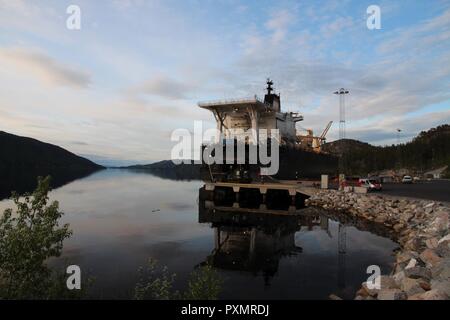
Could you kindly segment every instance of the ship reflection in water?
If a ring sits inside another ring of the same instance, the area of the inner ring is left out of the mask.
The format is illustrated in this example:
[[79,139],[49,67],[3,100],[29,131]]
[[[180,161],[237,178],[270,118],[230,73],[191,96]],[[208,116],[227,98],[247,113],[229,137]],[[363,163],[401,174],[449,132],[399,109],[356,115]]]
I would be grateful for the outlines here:
[[225,269],[247,271],[255,274],[262,273],[264,277],[266,286],[270,284],[270,279],[277,272],[280,259],[284,256],[296,255],[302,252],[302,247],[295,244],[295,233],[300,230],[302,226],[307,226],[310,231],[313,226],[318,226],[328,233],[328,218],[308,216],[279,216],[272,214],[243,212],[237,213],[216,210],[212,207],[208,209],[201,205],[199,216],[199,223],[211,223],[214,230],[214,250],[206,261],[215,267]]
[[[276,277],[284,277],[286,272],[280,275],[280,264],[287,262],[295,269],[297,261],[299,269],[314,278],[318,288],[328,281],[327,287],[334,287],[336,291],[328,293],[337,293],[346,298],[351,298],[356,289],[355,275],[363,281],[368,277],[364,270],[369,264],[362,268],[357,264],[350,265],[348,271],[346,264],[347,247],[346,228],[351,228],[352,235],[360,229],[369,229],[373,232],[384,237],[390,237],[387,230],[369,226],[360,221],[346,221],[338,222],[321,210],[310,208],[287,206],[271,206],[267,204],[258,204],[238,203],[224,199],[217,201],[204,199],[212,196],[204,195],[204,189],[200,189],[199,216],[199,223],[209,223],[214,230],[214,248],[211,253],[200,265],[208,264],[224,272],[244,273],[263,278],[264,288],[269,289],[272,285],[272,280]],[[333,251],[333,248],[321,248],[316,251],[314,241],[323,242],[323,237],[335,244],[334,251],[335,263],[330,263],[329,254],[323,266],[319,266],[313,257],[308,263],[308,259],[315,255],[323,255],[323,251]],[[304,295],[297,298],[325,298],[322,293],[314,292],[314,285],[308,284],[304,288],[311,286],[313,292],[302,291]],[[386,272],[390,267],[389,261],[372,257]],[[334,270],[322,280],[316,275],[332,269],[334,264]],[[292,286],[297,280],[291,278],[291,287],[285,287],[286,291],[291,291]],[[384,238],[392,250],[396,245]],[[350,255],[355,258],[355,249],[350,247]],[[346,275],[350,275],[350,286],[346,285]],[[334,284],[329,285],[330,279],[335,279]],[[306,249],[302,244],[302,237],[305,241]],[[370,261],[370,255],[362,260]],[[355,268],[360,270],[356,273],[352,272]],[[297,299],[291,295],[290,299]]]

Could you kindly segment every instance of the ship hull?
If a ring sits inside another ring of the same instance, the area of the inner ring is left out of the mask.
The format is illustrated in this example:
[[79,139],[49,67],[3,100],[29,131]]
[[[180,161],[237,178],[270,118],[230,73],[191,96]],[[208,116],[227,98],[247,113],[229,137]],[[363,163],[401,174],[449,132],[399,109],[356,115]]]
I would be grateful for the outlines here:
[[[290,147],[284,145],[279,147],[279,168],[277,173],[269,176],[278,180],[319,180],[322,174],[336,176],[338,172],[338,158],[329,154],[316,152],[294,147]],[[203,163],[201,170],[202,179],[206,182],[211,181],[222,181],[251,182],[264,180],[267,177],[261,175],[261,168],[266,166],[260,164],[250,164],[247,156],[244,163],[240,164],[236,160],[232,161],[228,160],[227,164],[209,164]],[[224,158],[227,158],[226,153],[226,149],[224,146]]]
[[337,175],[338,169],[338,158],[329,154],[321,153],[302,149],[298,149],[286,147],[280,147],[280,167],[278,173],[274,176],[278,179],[286,180],[297,179],[319,179],[324,174],[333,176]]

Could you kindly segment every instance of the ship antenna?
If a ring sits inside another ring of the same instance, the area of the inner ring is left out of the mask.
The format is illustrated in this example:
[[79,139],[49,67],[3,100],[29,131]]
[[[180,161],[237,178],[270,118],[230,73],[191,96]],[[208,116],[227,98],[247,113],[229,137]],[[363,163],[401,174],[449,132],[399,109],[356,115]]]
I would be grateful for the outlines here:
[[267,78],[267,89],[268,95],[271,95],[271,92],[273,91],[272,84],[273,86],[273,82],[274,81],[270,80],[270,78]]

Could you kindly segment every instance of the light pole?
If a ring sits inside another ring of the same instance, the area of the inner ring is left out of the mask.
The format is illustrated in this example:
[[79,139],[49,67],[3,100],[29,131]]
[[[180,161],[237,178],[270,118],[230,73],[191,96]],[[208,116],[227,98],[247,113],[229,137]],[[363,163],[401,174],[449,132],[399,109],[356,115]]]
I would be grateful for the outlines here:
[[339,95],[340,117],[339,128],[339,139],[345,139],[345,95],[350,93],[349,92],[349,91],[343,88],[339,89],[333,93]]
[[397,153],[398,161],[397,160],[399,168],[401,168],[402,164],[401,157],[400,140],[400,134],[402,130],[398,128],[396,129],[397,135],[397,151],[398,149]]
[[398,128],[396,129],[397,133],[397,143],[399,146],[400,142],[400,134],[402,130]]
[[[346,244],[346,229],[345,225],[339,224],[338,231],[338,287],[345,287],[345,266]],[[349,91],[343,88],[341,88],[333,93],[339,95],[339,111],[340,115],[339,128],[339,139],[342,140],[346,138],[345,129],[345,95],[350,93]],[[345,178],[344,173],[344,156],[346,151],[343,144],[342,147],[342,153],[339,159],[339,188],[343,187],[343,183]]]
[[[333,93],[339,95],[339,114],[340,119],[339,124],[339,140],[343,140],[346,136],[345,131],[345,95],[349,93],[349,91],[343,88],[339,89]],[[340,177],[339,180],[343,182],[344,178],[343,176],[344,172],[344,155],[346,151],[343,143],[342,145],[342,149],[341,151],[342,153],[339,159],[339,173]]]

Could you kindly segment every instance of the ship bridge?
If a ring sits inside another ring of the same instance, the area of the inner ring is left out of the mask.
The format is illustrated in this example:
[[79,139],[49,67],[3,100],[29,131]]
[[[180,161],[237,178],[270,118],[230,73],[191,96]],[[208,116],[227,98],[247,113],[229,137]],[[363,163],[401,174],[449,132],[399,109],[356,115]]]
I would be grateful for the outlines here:
[[254,97],[244,98],[239,99],[217,100],[201,102],[197,103],[199,107],[212,111],[226,111],[230,112],[237,111],[245,111],[249,108],[253,108],[259,112],[263,112],[267,110],[270,106],[265,104],[255,95]]
[[[238,129],[242,129],[246,131],[253,128],[257,133],[259,129],[278,129],[283,140],[295,143],[296,139],[296,134],[295,123],[304,119],[300,114],[290,112],[286,113],[281,112],[280,95],[273,93],[272,81],[268,78],[267,83],[267,91],[263,101],[256,96],[247,98],[199,102],[198,106],[212,112],[215,118],[217,125],[217,129],[227,137],[231,135],[233,130]],[[258,136],[254,137],[258,140]]]
[[[241,129],[246,132],[250,129],[255,129],[256,133],[260,129],[276,129],[276,113],[269,104],[262,102],[256,95],[255,97],[236,99],[211,101],[198,103],[198,106],[212,112],[215,118],[217,124],[217,128],[225,137],[229,137],[237,132],[232,132],[232,130]],[[258,134],[253,138],[258,139]]]

